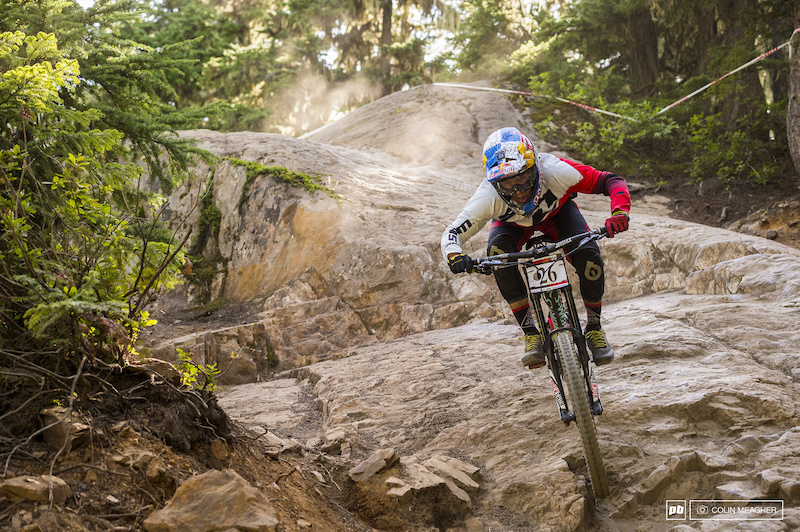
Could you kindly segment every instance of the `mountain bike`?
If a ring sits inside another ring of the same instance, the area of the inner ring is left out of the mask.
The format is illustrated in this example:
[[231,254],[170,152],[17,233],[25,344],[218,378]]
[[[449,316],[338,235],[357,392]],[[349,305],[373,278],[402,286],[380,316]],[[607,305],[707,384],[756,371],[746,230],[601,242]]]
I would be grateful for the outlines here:
[[599,446],[594,417],[602,414],[603,410],[589,356],[585,337],[582,332],[566,266],[567,255],[561,250],[577,242],[572,252],[592,241],[598,240],[608,236],[605,227],[573,236],[554,243],[550,240],[539,237],[529,242],[530,248],[524,251],[495,255],[475,260],[474,272],[490,275],[495,269],[511,267],[521,268],[529,290],[532,314],[536,319],[543,338],[543,347],[555,398],[561,419],[566,425],[575,420],[579,430],[586,464],[590,474],[592,488],[597,498],[607,497],[609,491],[608,482]]

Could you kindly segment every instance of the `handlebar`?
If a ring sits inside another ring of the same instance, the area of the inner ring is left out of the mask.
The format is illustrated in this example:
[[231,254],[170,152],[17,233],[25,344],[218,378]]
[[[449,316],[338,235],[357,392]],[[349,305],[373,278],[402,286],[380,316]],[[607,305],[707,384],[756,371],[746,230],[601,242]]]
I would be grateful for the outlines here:
[[576,250],[591,241],[596,241],[608,236],[605,226],[597,229],[572,236],[555,243],[534,247],[529,250],[473,259],[474,269],[474,273],[491,274],[495,268],[507,266],[516,265],[517,263],[508,261],[517,261],[521,259],[541,258],[551,254],[577,241],[580,241],[575,248]]

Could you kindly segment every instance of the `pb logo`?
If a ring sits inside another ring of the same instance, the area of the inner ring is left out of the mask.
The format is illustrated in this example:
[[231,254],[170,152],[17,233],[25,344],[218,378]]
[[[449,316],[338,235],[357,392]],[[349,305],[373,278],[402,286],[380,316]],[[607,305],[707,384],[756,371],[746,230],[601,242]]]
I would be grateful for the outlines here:
[[687,519],[687,508],[685,500],[666,500],[666,520],[683,520]]

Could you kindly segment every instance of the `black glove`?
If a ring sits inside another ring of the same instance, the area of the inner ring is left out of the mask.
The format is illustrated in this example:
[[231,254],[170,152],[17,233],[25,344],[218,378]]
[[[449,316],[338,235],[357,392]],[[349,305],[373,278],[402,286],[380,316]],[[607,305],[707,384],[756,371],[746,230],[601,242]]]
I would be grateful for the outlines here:
[[456,274],[465,272],[469,273],[473,273],[473,261],[468,255],[462,254],[458,254],[448,259],[448,264],[452,272]]

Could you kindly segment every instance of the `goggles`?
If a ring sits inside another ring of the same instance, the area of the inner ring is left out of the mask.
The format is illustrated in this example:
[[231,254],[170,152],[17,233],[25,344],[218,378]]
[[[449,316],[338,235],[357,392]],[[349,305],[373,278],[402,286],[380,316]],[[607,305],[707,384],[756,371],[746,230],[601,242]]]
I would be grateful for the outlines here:
[[538,181],[538,168],[534,165],[523,172],[496,182],[495,187],[502,196],[510,197],[515,192],[523,192],[534,186]]

